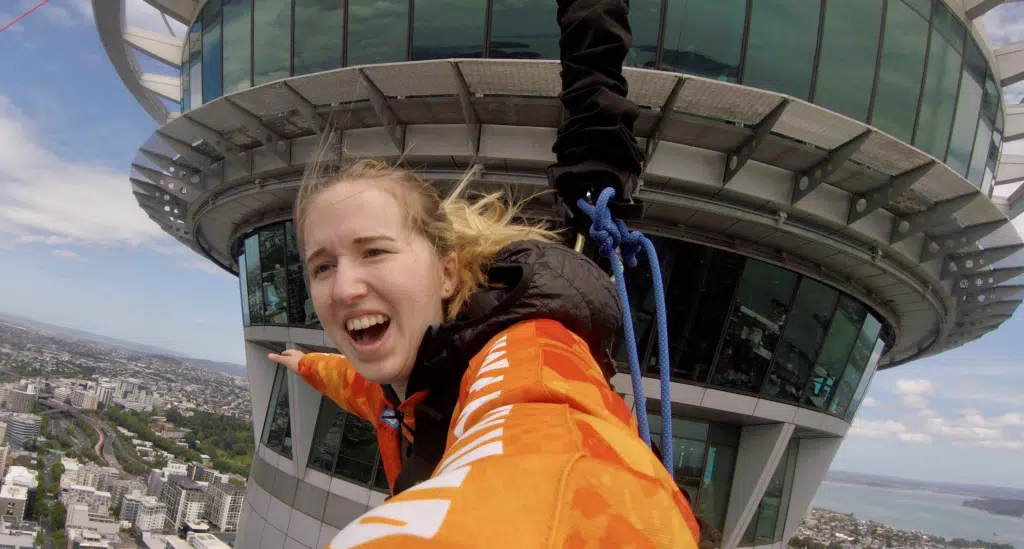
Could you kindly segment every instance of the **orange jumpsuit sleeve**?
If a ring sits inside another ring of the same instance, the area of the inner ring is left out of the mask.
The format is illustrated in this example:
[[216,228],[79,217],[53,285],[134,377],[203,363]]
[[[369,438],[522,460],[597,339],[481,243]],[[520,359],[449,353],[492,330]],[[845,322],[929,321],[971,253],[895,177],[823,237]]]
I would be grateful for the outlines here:
[[453,415],[447,449],[432,478],[407,490],[349,524],[328,544],[328,549],[438,548],[617,549],[624,547],[660,549],[697,549],[698,528],[694,516],[674,480],[638,436],[628,405],[609,387],[585,342],[553,320],[533,320],[517,324],[495,337],[471,362],[462,384],[459,403]]
[[381,412],[381,407],[384,399],[381,387],[368,381],[360,375],[352,364],[344,355],[324,353],[307,353],[299,361],[298,373],[310,386],[327,396],[345,411],[375,423]]

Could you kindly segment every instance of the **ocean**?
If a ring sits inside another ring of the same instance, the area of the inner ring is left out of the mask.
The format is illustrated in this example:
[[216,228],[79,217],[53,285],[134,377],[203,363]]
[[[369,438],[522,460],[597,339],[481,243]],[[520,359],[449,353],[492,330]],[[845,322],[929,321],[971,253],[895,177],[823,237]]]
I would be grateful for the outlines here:
[[852,513],[857,517],[885,524],[898,529],[919,531],[948,538],[958,537],[968,539],[1013,544],[1016,549],[1024,549],[1024,518],[1005,517],[962,506],[963,501],[971,497],[924,491],[903,490],[830,482],[823,482],[812,503],[812,507],[823,508],[844,513]]

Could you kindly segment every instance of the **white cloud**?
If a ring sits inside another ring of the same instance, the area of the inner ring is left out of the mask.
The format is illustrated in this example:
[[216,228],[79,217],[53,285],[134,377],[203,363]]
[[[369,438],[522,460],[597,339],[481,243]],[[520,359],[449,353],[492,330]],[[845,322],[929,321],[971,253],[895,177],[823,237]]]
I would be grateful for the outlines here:
[[88,259],[72,251],[68,250],[58,249],[51,252],[53,256],[60,259],[85,262]]
[[184,262],[185,267],[199,270],[213,275],[228,276],[232,276],[209,260],[205,259],[195,259]]
[[869,396],[864,398],[861,404],[861,407],[874,407],[879,404],[877,400]]
[[899,394],[908,395],[930,395],[935,393],[935,387],[932,381],[924,379],[901,379],[896,382],[896,390]]
[[996,423],[1002,425],[1024,425],[1024,413],[1008,413],[997,417],[992,420]]
[[33,125],[11,102],[6,96],[0,95],[0,241],[54,245],[75,244],[93,244],[113,246],[134,246],[147,245],[155,249],[164,248],[172,242],[136,203],[129,186],[126,173],[100,165],[66,160],[44,146]]
[[938,412],[933,409],[929,408],[924,408],[918,411],[918,416],[923,418],[938,417]]
[[904,433],[908,430],[905,425],[899,422],[891,420],[881,420],[877,421],[869,420],[855,419],[849,432],[849,436],[862,436],[870,438],[886,438],[894,434]]
[[933,437],[929,435],[921,433],[900,433],[896,436],[900,441],[909,443],[920,444],[929,444],[933,441]]
[[917,394],[908,394],[903,397],[903,402],[905,406],[913,408],[922,409],[929,409],[929,402],[923,397]]

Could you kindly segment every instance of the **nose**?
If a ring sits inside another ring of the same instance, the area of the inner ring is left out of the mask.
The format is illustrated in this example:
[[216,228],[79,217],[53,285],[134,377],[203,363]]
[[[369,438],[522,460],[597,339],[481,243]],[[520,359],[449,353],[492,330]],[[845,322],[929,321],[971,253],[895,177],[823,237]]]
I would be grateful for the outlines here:
[[358,266],[351,263],[347,264],[343,263],[338,265],[337,271],[332,290],[332,296],[338,302],[347,304],[356,302],[366,296],[369,290],[369,286],[362,270]]

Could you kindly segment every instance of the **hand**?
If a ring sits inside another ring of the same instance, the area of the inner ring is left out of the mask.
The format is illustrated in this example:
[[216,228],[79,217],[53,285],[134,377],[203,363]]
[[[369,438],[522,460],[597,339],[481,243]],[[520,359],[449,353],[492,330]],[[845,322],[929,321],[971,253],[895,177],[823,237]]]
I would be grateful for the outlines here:
[[293,372],[298,373],[300,359],[306,354],[296,349],[286,349],[281,354],[271,353],[267,355],[269,359],[274,362],[285,366],[289,370]]

